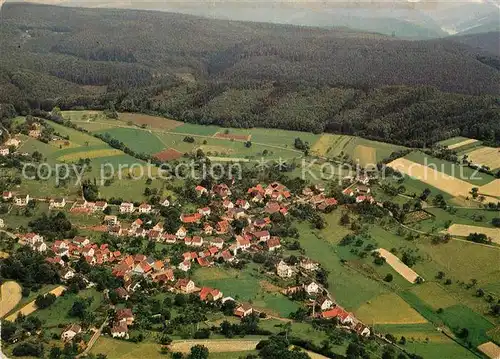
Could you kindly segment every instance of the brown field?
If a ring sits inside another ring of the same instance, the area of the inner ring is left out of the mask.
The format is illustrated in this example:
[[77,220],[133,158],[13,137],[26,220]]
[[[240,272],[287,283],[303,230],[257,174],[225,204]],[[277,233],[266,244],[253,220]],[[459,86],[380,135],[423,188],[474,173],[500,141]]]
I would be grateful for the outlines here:
[[496,179],[491,182],[487,184],[480,187],[479,188],[479,193],[488,196],[500,197],[500,179]]
[[477,226],[458,224],[452,224],[448,229],[442,232],[448,233],[455,236],[460,236],[465,237],[472,233],[482,233],[486,235],[495,243],[500,244],[500,229],[496,228],[481,227]]
[[[32,301],[19,310],[18,310],[6,318],[6,320],[14,322],[17,317],[19,313],[20,313],[26,316],[34,312],[38,309],[35,303],[35,301]],[[58,297],[64,292],[66,288],[63,286],[59,286],[49,292],[57,296]]]
[[229,133],[230,134],[227,134],[218,132],[213,136],[217,138],[240,140],[241,141],[249,141],[251,137],[251,135],[237,135]]
[[376,148],[360,145],[359,145],[355,147],[353,156],[354,160],[359,160],[359,163],[363,166],[365,166],[369,164],[374,165],[376,165],[377,161],[376,160]]
[[226,155],[230,154],[234,152],[234,150],[223,146],[211,145],[203,145],[198,148],[200,149],[206,154],[210,152],[213,153],[217,153],[221,154]]
[[103,149],[99,150],[95,150],[87,151],[72,153],[61,156],[56,159],[61,162],[72,161],[76,161],[81,158],[87,158],[92,159],[105,157],[118,156],[123,155],[123,152],[117,149]]
[[[474,186],[469,183],[428,167],[403,158],[399,158],[387,165],[400,172],[415,178],[425,183],[437,188],[442,191],[450,194],[455,197],[458,196],[470,196],[470,191]],[[492,183],[481,187],[482,188],[491,184]]]
[[209,352],[237,352],[249,350],[254,350],[259,341],[260,340],[187,340],[185,341],[174,341],[170,347],[172,352],[179,352],[186,353],[190,352],[190,348],[196,345],[203,345],[209,349]]
[[137,125],[146,125],[152,128],[160,129],[165,130],[172,130],[179,126],[183,124],[183,122],[181,122],[161,117],[141,114],[125,113],[119,113],[119,121],[129,122],[130,121]]
[[499,359],[500,357],[500,347],[494,343],[492,342],[487,342],[477,347],[479,351],[480,351],[488,357],[494,359]]
[[333,137],[329,135],[324,134],[317,140],[311,148],[311,152],[320,156],[326,156],[326,155],[331,144],[331,140]]
[[0,288],[0,317],[4,316],[12,310],[18,303],[22,297],[22,293],[21,295],[22,290],[21,286],[17,283],[13,281],[9,281],[4,283]]
[[476,149],[471,152],[467,154],[469,158],[473,163],[478,164],[485,165],[492,169],[500,168],[500,148],[484,147]]
[[477,140],[475,139],[469,139],[462,141],[448,146],[447,148],[450,149],[455,149],[464,146],[477,142]]
[[407,280],[411,283],[415,283],[415,282],[419,275],[405,264],[397,257],[390,252],[380,247],[377,251],[378,251],[381,257],[385,258],[386,262],[396,271]]
[[169,161],[181,158],[183,155],[183,153],[172,148],[170,148],[155,154],[153,156],[161,161]]

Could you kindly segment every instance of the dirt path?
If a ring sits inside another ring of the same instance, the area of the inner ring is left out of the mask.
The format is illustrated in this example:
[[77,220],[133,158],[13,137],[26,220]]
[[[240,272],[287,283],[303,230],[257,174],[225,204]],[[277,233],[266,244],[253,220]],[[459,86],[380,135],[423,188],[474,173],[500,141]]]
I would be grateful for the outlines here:
[[[24,315],[28,315],[34,312],[38,309],[36,305],[34,299],[33,301],[27,304],[22,308],[21,309],[16,311],[6,318],[6,320],[13,322],[17,317],[19,313],[23,314]],[[51,293],[56,295],[57,297],[61,295],[66,288],[63,286],[59,286],[47,293]]]
[[173,341],[170,347],[171,351],[176,352],[188,353],[190,350],[190,348],[196,345],[203,345],[208,348],[210,352],[236,352],[250,350],[255,350],[256,346],[259,342],[259,340],[227,340],[224,339],[220,340],[187,340]]
[[22,290],[21,286],[17,283],[13,281],[10,281],[3,284],[0,288],[0,317],[4,316],[12,310],[18,304],[22,297]]

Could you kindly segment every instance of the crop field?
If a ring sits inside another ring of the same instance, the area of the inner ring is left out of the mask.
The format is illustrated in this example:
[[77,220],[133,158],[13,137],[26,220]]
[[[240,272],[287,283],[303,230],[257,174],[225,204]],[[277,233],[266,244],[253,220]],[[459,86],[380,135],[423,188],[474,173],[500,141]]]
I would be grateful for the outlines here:
[[478,350],[485,354],[488,357],[493,359],[500,358],[500,347],[494,343],[492,342],[487,342],[478,346]]
[[470,138],[459,136],[455,137],[453,137],[446,140],[441,141],[437,142],[442,146],[447,147],[455,145],[464,141],[470,140],[468,139]]
[[105,157],[120,156],[124,153],[116,149],[109,149],[105,149],[93,150],[82,152],[78,152],[64,155],[57,158],[58,161],[63,162],[74,162],[83,157],[84,158],[92,159]]
[[377,162],[376,154],[376,150],[375,148],[362,145],[355,146],[353,158],[360,161],[359,162],[362,166],[371,165],[375,165]]
[[0,288],[0,318],[4,316],[8,313],[13,309],[14,309],[19,302],[21,300],[22,296],[21,292],[22,290],[21,286],[17,283],[13,281],[9,281],[2,284]]
[[244,141],[248,141],[251,139],[251,135],[236,134],[226,133],[217,132],[214,136],[214,137],[219,138],[233,140]]
[[483,173],[481,173],[467,166],[463,166],[444,160],[429,156],[422,152],[418,151],[414,151],[405,156],[404,159],[423,165],[436,171],[469,183],[477,187],[485,185],[491,182],[495,179],[493,176]]
[[427,320],[423,317],[395,293],[391,293],[378,296],[363,305],[355,311],[356,316],[368,325],[383,324],[416,324],[427,323]]
[[500,228],[491,228],[475,226],[459,224],[452,224],[445,232],[455,236],[467,237],[470,233],[480,233],[484,234],[495,243],[500,244]]
[[[10,321],[14,321],[17,317],[19,313],[20,313],[26,316],[36,311],[37,311],[37,306],[35,305],[35,301],[33,301],[27,304],[19,310],[13,313],[6,318],[6,320]],[[57,296],[60,296],[65,289],[65,287],[64,286],[60,286],[50,291],[49,293],[53,294]]]
[[486,196],[500,197],[500,179],[495,179],[495,180],[487,184],[480,187],[478,192]]
[[435,282],[427,282],[414,287],[410,291],[416,295],[434,309],[445,308],[458,304],[458,300],[447,292],[441,285]]
[[464,140],[454,144],[448,145],[447,148],[451,150],[454,149],[461,148],[459,147],[467,146],[474,143],[478,142],[478,140],[472,139],[466,139]]
[[112,129],[96,132],[103,135],[107,133],[113,138],[124,143],[128,147],[135,152],[140,153],[145,153],[150,154],[159,152],[164,149],[164,145],[160,139],[149,131],[139,130],[132,128],[116,128]]
[[183,153],[176,150],[177,149],[170,148],[154,154],[154,157],[164,162],[173,160],[181,158],[183,155]]
[[404,158],[398,158],[387,165],[392,168],[407,175],[417,179],[422,182],[437,188],[442,191],[446,192],[452,196],[469,195],[473,185],[469,183],[446,174],[442,172],[437,171],[434,169],[409,160]]
[[135,125],[140,126],[144,125],[148,127],[148,128],[166,130],[172,130],[184,124],[182,122],[162,117],[142,114],[136,113],[119,113],[118,120],[122,122],[128,123],[132,123]]
[[415,283],[415,282],[419,276],[415,271],[410,268],[405,264],[396,256],[390,252],[380,247],[377,251],[378,251],[381,257],[385,258],[386,262],[397,272],[407,280],[411,283]]
[[221,130],[221,128],[217,126],[209,125],[202,125],[187,123],[183,123],[182,125],[175,128],[173,132],[181,134],[189,134],[194,135],[211,137]]
[[487,166],[492,170],[500,168],[500,148],[485,147],[481,147],[467,153],[469,159],[472,163]]

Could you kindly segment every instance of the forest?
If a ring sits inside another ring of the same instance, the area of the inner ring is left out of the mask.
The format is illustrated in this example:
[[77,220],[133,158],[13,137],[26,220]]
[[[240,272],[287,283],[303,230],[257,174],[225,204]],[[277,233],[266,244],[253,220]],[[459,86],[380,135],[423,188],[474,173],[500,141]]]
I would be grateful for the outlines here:
[[[498,100],[500,77],[499,55],[470,45],[467,41],[446,39],[422,41],[408,41],[377,34],[344,29],[332,29],[206,19],[193,16],[149,11],[75,8],[28,4],[6,3],[1,9],[3,24],[0,30],[4,51],[0,52],[0,104],[12,104],[18,114],[26,114],[35,109],[49,110],[56,105],[63,109],[104,109],[113,107],[122,112],[141,112],[160,115],[187,122],[237,127],[263,126],[304,131],[345,133],[411,146],[421,146],[458,135],[480,139],[490,144],[500,144],[500,104]],[[485,34],[485,41],[491,42],[491,34]]]

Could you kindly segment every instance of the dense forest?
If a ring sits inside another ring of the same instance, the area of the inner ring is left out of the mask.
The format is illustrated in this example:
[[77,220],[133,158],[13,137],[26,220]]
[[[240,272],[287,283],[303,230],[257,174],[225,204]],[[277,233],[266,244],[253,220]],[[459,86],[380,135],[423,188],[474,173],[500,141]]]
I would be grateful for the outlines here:
[[[409,41],[346,29],[330,29],[204,19],[192,16],[148,11],[72,8],[42,5],[7,3],[1,9],[3,23],[0,29],[3,50],[0,54],[0,104],[12,103],[18,113],[27,113],[34,109],[50,110],[55,104],[63,109],[80,108],[104,109],[112,105],[119,111],[138,111],[163,115],[189,122],[239,127],[265,126],[316,132],[328,131],[359,135],[370,138],[407,145],[420,146],[456,135],[470,136],[491,143],[500,143],[500,103],[496,97],[500,92],[500,58],[483,47],[449,40]],[[491,43],[492,34],[487,34],[487,44]]]

